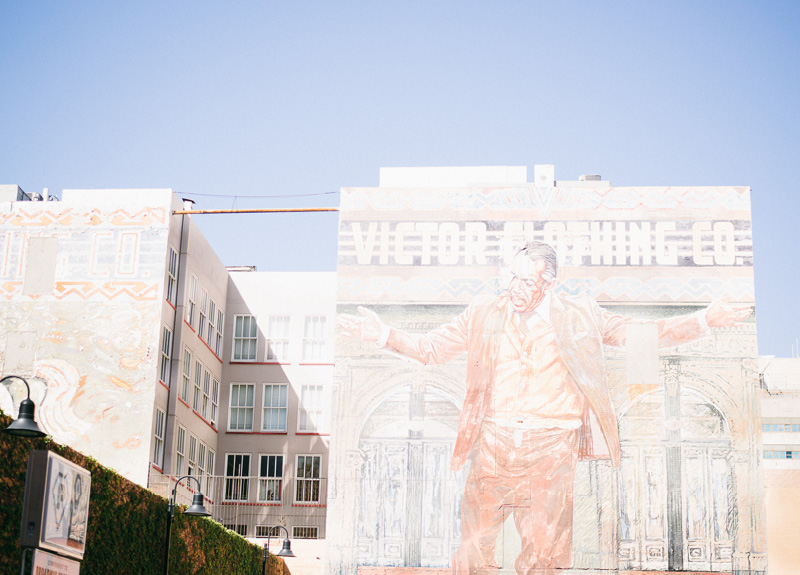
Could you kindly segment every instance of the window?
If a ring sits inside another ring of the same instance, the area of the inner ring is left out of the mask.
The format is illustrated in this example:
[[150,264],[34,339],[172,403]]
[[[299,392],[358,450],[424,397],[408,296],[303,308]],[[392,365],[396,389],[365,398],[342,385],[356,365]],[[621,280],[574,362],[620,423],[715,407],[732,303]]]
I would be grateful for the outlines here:
[[244,501],[248,500],[248,480],[250,464],[250,454],[228,454],[226,463],[225,484],[225,500],[234,501]]
[[222,526],[235,532],[243,537],[247,537],[247,524],[227,524],[227,523]]
[[762,431],[767,432],[800,432],[800,424],[790,423],[763,423],[762,426]]
[[800,451],[792,450],[775,450],[774,448],[771,450],[765,450],[762,457],[765,459],[800,459]]
[[209,417],[210,400],[211,384],[211,373],[206,369],[204,369],[203,387],[202,396],[202,401],[201,416],[208,421]]
[[206,478],[206,485],[205,494],[210,497],[214,492],[214,477],[215,467],[214,469],[215,461],[215,452],[209,448],[207,453],[206,460],[206,469],[207,473]]
[[213,300],[209,300],[209,308],[208,321],[207,332],[205,338],[206,341],[210,347],[214,345],[215,331],[216,330],[215,323],[217,316],[216,304]]
[[189,444],[187,475],[196,475],[197,473],[196,457],[197,445],[197,439],[194,435],[190,435]]
[[205,289],[201,287],[199,307],[199,320],[197,333],[201,339],[205,339],[205,333],[208,316],[208,293]]
[[292,531],[292,538],[299,539],[318,539],[318,527],[314,526],[293,526]]
[[278,537],[282,536],[280,527],[276,526],[256,525],[256,538]]
[[189,325],[194,329],[194,325],[196,314],[197,280],[197,277],[193,274],[191,274],[189,282],[189,288],[187,293],[186,320]]
[[193,395],[192,408],[199,413],[202,393],[202,380],[204,369],[203,365],[199,360],[195,360],[195,365],[194,384]]
[[217,418],[218,407],[219,387],[219,380],[214,378],[212,383],[211,406],[211,410],[209,422],[214,426],[216,426]]
[[262,431],[286,431],[288,386],[285,384],[264,384],[262,424]]
[[323,414],[323,386],[319,385],[302,385],[298,416],[298,430],[302,432],[307,432],[320,431]]
[[179,476],[179,477],[184,475],[185,458],[185,442],[186,430],[183,426],[178,426],[177,430],[176,455],[175,474]]
[[174,305],[176,304],[177,290],[178,262],[178,254],[174,248],[170,247],[168,266],[168,272],[166,292],[167,300]]
[[217,321],[215,329],[216,334],[215,337],[215,342],[213,346],[215,353],[218,357],[222,357],[223,332],[224,326],[224,314],[222,310],[218,310],[217,315]]
[[320,479],[321,459],[321,455],[297,455],[297,462],[296,485],[295,503],[305,503],[316,504],[320,503]]
[[267,502],[277,502],[281,501],[283,485],[283,455],[261,455],[259,465],[259,478],[258,501]]
[[290,325],[290,316],[270,316],[268,322],[268,331],[267,360],[288,361],[289,359]]
[[155,415],[154,437],[153,448],[153,463],[160,468],[163,468],[164,443],[165,431],[166,415],[164,411],[157,407]]
[[203,482],[203,478],[206,472],[205,465],[206,452],[207,448],[203,442],[199,442],[198,456],[197,461],[197,475],[199,482],[200,487],[202,488]]
[[160,375],[160,380],[168,386],[170,383],[170,365],[172,341],[172,332],[168,327],[164,326],[162,336],[161,356]]
[[256,361],[257,327],[255,317],[250,315],[237,315],[234,319],[234,332],[233,361]]
[[230,401],[229,431],[252,431],[254,404],[254,384],[239,384],[235,383],[231,384]]
[[327,359],[326,319],[324,316],[307,316],[305,320],[302,354],[302,360],[308,362],[320,361]]
[[182,372],[182,380],[180,392],[180,399],[181,399],[188,404],[189,400],[189,394],[191,378],[192,354],[187,347],[184,351],[184,358]]

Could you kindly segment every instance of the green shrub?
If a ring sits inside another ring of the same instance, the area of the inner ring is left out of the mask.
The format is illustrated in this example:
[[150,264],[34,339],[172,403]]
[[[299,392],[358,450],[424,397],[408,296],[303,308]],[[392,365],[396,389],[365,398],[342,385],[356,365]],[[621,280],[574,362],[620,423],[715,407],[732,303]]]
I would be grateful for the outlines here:
[[[54,442],[48,437],[37,439],[18,438],[0,432],[0,574],[15,575],[19,573],[22,551],[18,543],[28,456],[31,450],[49,450],[88,470],[92,477],[92,483],[86,548],[81,567],[81,575],[162,575],[167,513],[167,500],[133,483],[89,457]],[[184,516],[178,507],[172,527],[169,571],[171,575],[259,575],[262,570],[262,549],[208,518]],[[288,573],[281,559],[270,555],[269,575]],[[13,420],[0,411],[0,429],[5,429]]]

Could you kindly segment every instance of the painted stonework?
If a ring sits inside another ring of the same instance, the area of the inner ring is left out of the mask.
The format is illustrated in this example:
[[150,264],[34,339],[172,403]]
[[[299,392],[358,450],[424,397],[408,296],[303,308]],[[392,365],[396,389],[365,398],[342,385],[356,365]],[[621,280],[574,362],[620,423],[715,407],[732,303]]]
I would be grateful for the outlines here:
[[[95,457],[140,484],[146,484],[159,356],[159,336],[171,195],[168,191],[141,199],[119,196],[114,207],[106,199],[92,206],[63,202],[18,202],[4,205],[0,215],[0,346],[4,374],[21,374],[30,382],[40,424],[54,439]],[[24,386],[13,385],[0,388],[0,407],[7,413],[16,413],[17,404],[24,396]]]
[[329,531],[329,571],[354,574],[360,568],[408,568],[469,573],[610,570],[687,570],[761,572],[765,569],[758,439],[758,408],[749,189],[745,188],[640,188],[516,186],[512,188],[343,189],[339,239],[337,364],[328,519],[343,528]]

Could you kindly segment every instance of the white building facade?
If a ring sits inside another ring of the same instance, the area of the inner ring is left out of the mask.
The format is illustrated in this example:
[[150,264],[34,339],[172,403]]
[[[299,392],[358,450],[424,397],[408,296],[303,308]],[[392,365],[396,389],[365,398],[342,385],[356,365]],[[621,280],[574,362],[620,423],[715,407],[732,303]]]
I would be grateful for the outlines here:
[[[181,212],[190,209],[170,190],[63,190],[61,201],[45,201],[14,186],[0,187],[0,372],[24,377],[30,384],[38,423],[55,439],[93,457],[133,481],[167,497],[176,489],[179,502],[187,502],[199,483],[215,519],[249,538],[266,537],[278,524],[288,528],[291,537],[312,539],[325,537],[330,389],[332,374],[331,332],[334,320],[335,274],[228,272],[189,215]],[[0,409],[13,416],[25,394],[25,386],[10,379],[0,389]]]

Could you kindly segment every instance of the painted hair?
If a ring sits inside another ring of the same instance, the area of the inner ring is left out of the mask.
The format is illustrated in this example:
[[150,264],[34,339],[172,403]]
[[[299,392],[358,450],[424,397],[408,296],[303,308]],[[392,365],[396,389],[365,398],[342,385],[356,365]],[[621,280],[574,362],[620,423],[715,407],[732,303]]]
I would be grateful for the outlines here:
[[542,276],[548,282],[555,280],[558,272],[558,264],[556,250],[549,244],[541,241],[536,240],[526,243],[517,253],[517,255],[524,254],[533,261],[543,260],[547,266]]

